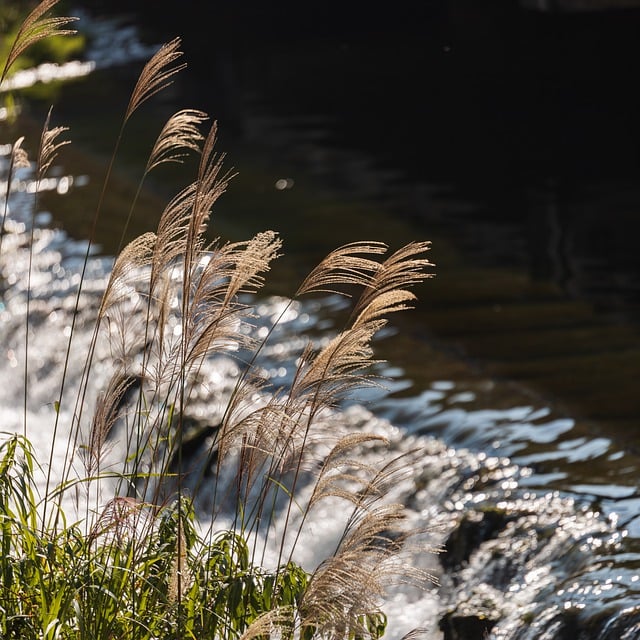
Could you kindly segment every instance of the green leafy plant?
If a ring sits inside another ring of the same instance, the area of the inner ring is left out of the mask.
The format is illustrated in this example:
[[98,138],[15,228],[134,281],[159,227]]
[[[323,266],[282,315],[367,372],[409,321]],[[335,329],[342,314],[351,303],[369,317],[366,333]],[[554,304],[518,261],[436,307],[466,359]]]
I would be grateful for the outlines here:
[[[53,454],[39,466],[28,439],[29,331],[25,332],[24,434],[7,434],[0,446],[0,629],[3,638],[89,639],[138,638],[295,638],[378,639],[385,633],[386,621],[379,602],[386,586],[397,579],[422,582],[429,577],[401,561],[404,548],[419,533],[406,525],[403,506],[386,500],[390,488],[407,468],[406,459],[389,457],[382,436],[341,428],[340,403],[359,388],[374,385],[372,342],[391,314],[409,308],[415,297],[410,288],[429,276],[428,242],[414,242],[383,258],[388,247],[378,242],[358,242],[333,250],[303,281],[264,336],[251,330],[256,315],[252,301],[282,245],[277,233],[268,230],[243,243],[208,242],[205,235],[213,206],[233,178],[216,149],[216,124],[201,134],[207,115],[187,108],[168,119],[150,153],[142,180],[159,165],[179,162],[187,152],[200,154],[195,179],[166,205],[155,232],[147,232],[124,247],[115,260],[103,294],[90,320],[92,329],[77,385],[67,378],[83,310],[83,289],[93,236],[89,242],[77,291],[52,430],[54,439],[69,438],[59,482],[52,477]],[[255,364],[287,309],[302,297],[324,295],[331,291],[352,300],[350,315],[341,331],[316,345],[310,339],[300,356],[290,386],[275,389]],[[182,68],[179,38],[163,45],[144,67],[127,106],[102,193],[109,189],[110,175],[125,128],[148,99],[165,88]],[[295,562],[295,550],[308,517],[320,504],[338,501],[345,516],[343,533],[326,559],[309,572]],[[218,402],[224,409],[202,439],[202,426],[194,426],[188,413],[201,384],[200,375],[206,361],[221,355],[236,357],[239,369]],[[8,56],[3,75],[31,44],[60,31],[72,18],[46,18],[57,0],[44,0],[25,21]],[[51,127],[47,118],[35,167],[36,181],[42,181],[64,144],[65,127]],[[27,164],[20,140],[14,146],[8,173]],[[96,390],[92,385],[95,364],[110,371],[109,381]],[[65,500],[71,497],[80,506],[78,520],[70,523]],[[37,494],[36,469],[46,477],[43,495]],[[265,563],[268,543],[275,539],[275,561]],[[358,455],[364,450],[380,451],[373,464]],[[114,461],[111,448],[118,441],[124,454]],[[202,446],[190,452],[194,428]],[[94,212],[93,229],[101,213],[102,197]]]

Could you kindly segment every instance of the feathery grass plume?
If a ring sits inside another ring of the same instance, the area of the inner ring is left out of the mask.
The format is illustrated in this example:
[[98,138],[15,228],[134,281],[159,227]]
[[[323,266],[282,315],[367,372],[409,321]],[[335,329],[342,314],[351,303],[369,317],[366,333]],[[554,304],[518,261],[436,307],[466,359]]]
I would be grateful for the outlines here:
[[269,638],[292,638],[295,627],[295,609],[290,606],[285,606],[272,609],[264,613],[251,623],[240,637],[239,640],[251,640]]
[[380,636],[370,626],[371,617],[384,616],[379,610],[379,602],[390,582],[399,575],[403,576],[407,570],[406,565],[397,563],[397,554],[405,541],[402,527],[404,506],[396,504],[380,505],[361,513],[359,518],[353,521],[335,554],[323,562],[312,574],[300,605],[303,627],[310,627],[323,637],[338,640],[347,637],[375,638]]
[[22,143],[24,140],[24,136],[22,136],[13,144],[12,151],[9,172],[10,178],[12,174],[12,170],[20,168],[28,168],[30,165],[27,152],[22,147]]
[[[188,352],[185,357],[187,366],[194,365],[212,351],[216,346],[242,343],[249,344],[250,336],[238,331],[238,315],[247,312],[246,305],[237,303],[237,296],[242,293],[253,293],[263,285],[264,279],[261,274],[269,270],[271,262],[278,257],[282,242],[273,231],[258,233],[251,241],[230,244],[214,251],[210,261],[193,284],[193,294],[190,302],[187,326]],[[221,254],[222,260],[218,260],[216,254]],[[227,262],[223,267],[222,261]]]
[[115,261],[110,274],[109,280],[104,292],[98,314],[99,319],[103,318],[110,307],[131,295],[129,277],[140,278],[139,270],[151,264],[156,243],[156,234],[152,232],[146,232],[133,240],[121,251]]
[[181,39],[177,37],[163,45],[145,65],[133,91],[125,114],[124,121],[128,121],[133,113],[147,100],[170,85],[175,74],[186,68],[186,62],[170,68],[170,65],[182,56],[182,51],[179,50]]
[[[165,378],[166,363],[170,365],[172,371],[179,370],[173,350],[165,341],[165,327],[170,298],[173,294],[172,274],[177,262],[186,253],[186,239],[192,214],[196,185],[192,184],[177,195],[165,208],[158,225],[157,234],[147,233],[131,242],[119,253],[100,307],[99,320],[118,302],[126,302],[129,276],[139,277],[139,270],[150,265],[150,272],[139,284],[145,288],[140,292],[147,301],[146,313],[143,317],[144,335],[136,338],[138,344],[156,346],[143,349],[141,370],[145,372],[154,347],[157,360],[155,366],[156,374],[153,378],[156,382],[154,396],[158,394],[162,382]],[[186,110],[175,115],[165,126],[154,147],[147,167],[147,171],[164,162],[177,161],[180,147],[199,151],[199,143],[203,138],[196,126],[206,118],[200,111]],[[149,434],[143,435],[142,421],[143,391],[140,387],[137,428],[131,431],[127,440],[142,446]],[[114,326],[119,327],[122,339],[121,360],[127,359],[125,343],[134,332],[130,322],[121,315],[117,315],[120,320]]]
[[292,396],[297,397],[307,397],[313,416],[322,408],[335,406],[344,394],[361,387],[371,386],[375,383],[370,374],[370,367],[377,362],[372,359],[371,341],[376,333],[384,326],[386,320],[376,320],[348,328],[333,338],[318,352],[307,350],[300,359],[299,372],[292,386]]
[[151,272],[149,286],[149,295],[153,298],[158,284],[162,281],[163,276],[179,257],[183,255],[186,249],[186,233],[189,226],[191,213],[197,186],[193,183],[185,188],[168,203],[161,215],[156,232],[156,240],[151,265]]
[[425,628],[417,628],[410,631],[399,640],[417,640],[420,638],[424,638],[427,640],[427,636],[428,630]]
[[[207,350],[212,327],[216,327],[216,322],[210,324],[201,341],[193,340],[189,330],[193,325],[190,320],[190,307],[201,270],[200,266],[205,250],[204,234],[213,204],[226,189],[231,174],[220,176],[223,156],[218,156],[214,151],[217,129],[215,121],[204,142],[196,181],[176,196],[165,209],[159,223],[157,234],[157,240],[153,258],[149,290],[150,300],[154,297],[156,288],[165,270],[173,268],[175,262],[181,263],[182,277],[181,308],[181,329],[178,354],[172,360],[173,370],[179,373],[180,382],[178,386],[179,399],[178,406],[184,406],[186,385],[189,366],[194,361],[189,359],[189,351],[195,344],[196,348],[192,355],[197,359],[202,352],[203,346]],[[196,319],[202,310],[196,309]]]
[[101,467],[101,462],[105,454],[105,445],[113,426],[124,409],[124,400],[127,393],[137,380],[125,371],[120,370],[110,379],[107,389],[99,395],[95,406],[87,443],[82,449],[84,455],[85,469],[87,477],[98,475]]
[[44,17],[60,0],[42,0],[31,12],[22,23],[11,48],[0,76],[0,86],[6,78],[11,67],[22,54],[33,44],[43,39],[56,35],[68,35],[75,34],[76,30],[63,29],[64,26],[79,19],[75,17]]
[[145,527],[153,525],[148,515],[149,505],[130,497],[122,497],[118,496],[109,500],[94,523],[88,537],[89,546],[102,539],[103,543],[109,536],[118,546],[123,546],[130,542],[135,541],[141,525]]
[[60,126],[49,129],[50,120],[52,109],[51,107],[48,112],[42,132],[37,162],[37,181],[41,181],[48,171],[51,165],[57,157],[59,149],[65,145],[70,144],[70,140],[62,140],[58,141],[58,137],[63,133],[69,130],[69,127]]
[[[435,266],[429,259],[417,257],[430,250],[431,242],[414,242],[406,245],[395,252],[381,264],[380,268],[374,275],[369,287],[365,288],[352,313],[353,317],[362,314],[363,319],[369,317],[364,312],[376,299],[380,305],[380,295],[391,293],[391,297],[382,298],[385,302],[385,306],[401,303],[399,309],[405,309],[404,302],[412,299],[413,294],[405,292],[406,288],[420,283],[434,275],[425,270]],[[393,302],[393,297],[398,297],[397,302]],[[403,296],[406,300],[400,300]],[[380,314],[376,312],[376,316]]]
[[311,293],[336,293],[334,286],[347,284],[363,286],[370,286],[375,275],[380,270],[380,263],[366,258],[359,258],[359,254],[383,254],[387,251],[387,247],[384,243],[360,242],[354,242],[335,249],[318,264],[306,277],[296,292],[295,297]]
[[163,163],[175,162],[180,163],[187,155],[186,151],[189,150],[200,153],[200,144],[205,138],[197,127],[209,118],[207,114],[201,111],[192,109],[184,109],[177,112],[170,117],[159,134],[149,157],[145,170],[145,175]]
[[[134,111],[148,99],[171,84],[173,76],[187,66],[183,64],[170,67],[183,53],[179,50],[180,38],[176,38],[162,46],[144,67],[134,88],[111,156],[97,206],[94,214],[76,300],[76,309],[79,304],[83,281],[102,205],[124,129]],[[180,144],[189,149],[198,149],[201,138],[196,126],[205,118],[205,114],[194,110],[186,111],[183,114],[169,120],[152,151],[150,162],[156,164],[178,158],[179,152],[172,154],[170,146]],[[100,323],[99,317],[86,361],[83,377],[82,391],[76,400],[77,431],[80,427],[80,423],[86,390],[86,382],[88,378],[94,354]],[[129,211],[121,239],[122,244],[141,187],[141,183]],[[58,400],[60,404],[64,392],[65,380],[64,375]],[[182,254],[182,246],[178,246],[176,251],[171,251],[173,257]],[[183,212],[186,226],[188,226],[189,212]],[[70,357],[71,339],[69,339],[66,358]],[[153,286],[148,292],[149,304],[153,293]],[[72,336],[76,321],[74,316],[71,331]],[[157,242],[152,255],[156,256]],[[57,432],[57,419],[53,434]],[[150,170],[149,165],[144,175]],[[152,274],[154,262],[152,258]],[[126,264],[126,258],[121,263]]]
[[[180,37],[163,45],[145,65],[132,92],[115,144],[107,169],[99,199],[93,218],[83,272],[88,259],[90,247],[93,242],[96,227],[115,160],[126,125],[132,115],[145,101],[171,84],[173,76],[186,67],[185,63],[172,67],[168,67],[183,55],[179,49]],[[154,148],[157,161],[161,161],[163,157],[168,158],[172,155],[169,147],[171,138],[175,142],[179,142],[189,148],[197,147],[199,134],[195,129],[201,116],[194,109],[189,116],[169,120]],[[122,246],[144,178],[150,169],[148,165],[132,202],[122,233],[119,247]],[[153,161],[153,151],[149,163]]]
[[404,471],[399,458],[394,459],[379,470],[376,465],[363,462],[357,457],[363,446],[388,445],[387,439],[379,435],[368,433],[349,433],[340,437],[323,459],[319,460],[320,468],[316,473],[311,494],[304,508],[291,548],[289,559],[290,561],[307,518],[317,504],[329,498],[339,498],[353,505],[350,521],[361,513],[365,511],[376,501],[384,496],[388,485],[399,480],[399,471]]
[[[301,419],[296,431],[298,464],[289,491],[295,493],[300,471],[304,468],[304,458],[309,455],[309,445],[316,418],[325,410],[336,406],[339,400],[359,387],[375,384],[369,367],[373,364],[371,342],[376,333],[387,323],[386,314],[402,309],[415,297],[409,291],[393,288],[402,285],[410,286],[420,281],[421,272],[428,264],[414,256],[427,245],[417,246],[401,249],[385,263],[371,265],[358,255],[353,263],[344,251],[338,250],[337,270],[332,270],[332,261],[328,260],[299,290],[303,292],[316,291],[316,286],[323,287],[327,284],[359,284],[364,288],[367,304],[351,324],[318,351],[308,348],[301,356],[290,394]],[[354,519],[372,513],[371,506],[384,491],[385,484],[393,474],[387,470],[366,481],[367,471],[370,475],[376,470],[360,466],[354,462],[350,468],[318,478],[319,482],[311,504],[303,514],[303,523],[311,506],[324,497],[340,495],[354,504]],[[391,523],[379,518],[367,520],[371,532],[377,524],[381,535]],[[338,444],[334,454],[348,450],[349,440]],[[393,572],[380,572],[377,584],[381,585]],[[285,529],[289,526],[290,504],[285,519]],[[376,253],[383,253],[384,247],[375,245]],[[284,548],[283,536],[280,553],[281,559]],[[357,478],[364,473],[363,480]],[[372,565],[377,566],[378,558]]]
[[[277,392],[270,392],[264,404],[257,404],[256,399],[261,389],[265,387],[267,383],[258,370],[250,369],[245,375],[241,384],[237,385],[227,404],[217,437],[216,444],[218,466],[229,456],[234,448],[248,438],[255,442],[263,441],[268,430],[275,439],[282,429],[280,425],[281,409]],[[269,445],[273,441],[268,438]]]
[[[375,484],[363,477],[363,473],[375,477],[377,470],[370,465],[360,462],[354,457],[354,448],[366,444],[378,443],[387,444],[387,439],[379,435],[366,433],[354,433],[342,436],[326,456],[318,473],[307,508],[311,509],[322,499],[332,496],[342,498],[359,506],[362,502],[363,490],[353,490],[353,485],[359,486],[366,482],[364,486],[370,496],[374,492]],[[376,494],[381,493],[377,489]]]
[[403,311],[413,308],[412,304],[418,297],[410,291],[401,289],[394,289],[396,290],[384,291],[369,301],[367,305],[363,307],[359,315],[354,320],[354,326],[365,324],[377,320],[384,319],[392,313]]
[[188,275],[198,260],[198,254],[203,248],[203,235],[207,228],[211,211],[214,203],[225,191],[230,181],[235,174],[229,169],[224,175],[221,172],[225,156],[216,152],[215,147],[217,139],[217,122],[214,121],[203,144],[195,187],[194,196],[186,241],[186,247],[184,263],[185,278],[183,282],[184,288],[184,301],[188,300]]
[[247,242],[233,243],[230,248],[233,252],[235,257],[233,270],[226,291],[224,303],[228,303],[242,293],[255,293],[264,285],[264,278],[261,274],[268,272],[272,261],[279,257],[282,242],[275,232],[270,230],[259,233]]
[[11,162],[14,169],[21,168],[28,168],[30,165],[27,152],[22,147],[22,143],[24,140],[24,135],[15,142],[12,148],[12,158]]
[[[273,502],[283,495],[288,499],[293,499],[283,478],[296,465],[291,462],[296,452],[290,434],[296,431],[296,419],[289,416],[283,411],[284,399],[276,392],[269,392],[266,402],[256,407],[258,390],[263,381],[249,383],[249,378],[245,378],[244,383],[236,389],[227,408],[215,441],[216,467],[213,477],[216,500],[212,506],[214,518],[219,510],[232,506],[236,511],[236,527],[246,534],[252,531],[257,535],[264,511],[269,507],[267,500],[271,492]],[[223,480],[231,468],[234,475],[234,482],[225,487]]]
[[162,273],[178,258],[183,258],[184,283],[184,301],[189,300],[190,272],[198,262],[198,255],[204,248],[203,234],[206,229],[211,209],[216,200],[224,193],[232,176],[231,172],[220,176],[224,156],[214,153],[218,125],[214,122],[205,139],[201,154],[197,179],[175,196],[165,208],[158,224],[156,245],[152,262],[152,274],[150,282],[150,295],[152,296]]
[[182,163],[187,156],[189,151],[200,153],[200,143],[205,139],[197,127],[209,117],[202,111],[191,109],[183,109],[172,115],[164,125],[150,153],[143,175],[138,184],[136,192],[130,206],[128,214],[121,231],[121,235],[117,254],[123,246],[128,231],[135,207],[138,201],[146,176],[158,166],[168,163]]
[[[217,350],[228,350],[231,345],[249,346],[251,339],[249,334],[238,330],[242,315],[247,313],[246,306],[238,303],[237,296],[242,293],[256,290],[263,282],[262,272],[268,271],[270,262],[277,256],[282,241],[272,232],[264,232],[247,242],[240,242],[205,250],[204,246],[198,251],[199,261],[186,275],[189,281],[187,305],[183,308],[187,350],[184,362],[180,363],[180,340],[175,339],[175,333],[165,331],[169,299],[179,299],[173,285],[179,284],[169,274],[183,257],[185,236],[189,234],[188,222],[192,206],[190,190],[186,190],[168,206],[160,222],[157,236],[148,236],[149,243],[143,238],[128,245],[117,260],[103,300],[100,317],[120,299],[124,302],[127,289],[125,276],[132,268],[146,265],[152,250],[152,268],[150,289],[154,290],[158,279],[164,283],[165,289],[154,291],[148,300],[142,368],[145,378],[151,382],[151,397],[146,400],[140,399],[141,406],[152,404],[166,392],[159,389],[175,388],[177,374],[184,375],[184,381],[188,386],[191,373],[197,371],[203,358]],[[135,439],[138,449],[158,450],[152,440],[154,431],[160,432],[164,414],[158,417],[157,430],[152,420],[146,428],[140,423]],[[131,319],[121,317],[122,335],[131,334]],[[176,453],[169,448],[162,453],[161,458],[165,463]],[[148,365],[154,353],[153,363],[154,373],[149,377]],[[185,399],[176,399],[177,407],[183,406]],[[158,272],[164,273],[168,276],[161,279]],[[167,244],[163,254],[162,241]]]

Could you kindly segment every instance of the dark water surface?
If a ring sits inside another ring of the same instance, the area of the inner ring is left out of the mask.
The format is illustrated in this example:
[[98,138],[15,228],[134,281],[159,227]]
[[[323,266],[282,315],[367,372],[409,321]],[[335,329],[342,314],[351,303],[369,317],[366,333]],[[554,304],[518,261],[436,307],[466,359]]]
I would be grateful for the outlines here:
[[[221,12],[217,21],[200,21],[197,7],[177,13],[150,12],[144,3],[128,3],[129,15],[149,44],[182,35],[189,68],[168,91],[131,122],[120,157],[119,187],[112,190],[96,237],[106,254],[115,252],[142,163],[164,117],[181,107],[205,109],[220,125],[220,148],[239,173],[217,207],[211,234],[238,240],[269,227],[283,234],[285,255],[269,277],[269,291],[291,293],[308,270],[331,249],[354,239],[384,240],[394,248],[412,240],[432,239],[436,278],[420,288],[418,310],[395,322],[400,334],[379,349],[415,384],[398,396],[413,396],[441,379],[470,387],[468,408],[489,409],[529,404],[550,406],[554,414],[575,421],[567,441],[608,439],[613,449],[594,466],[588,454],[571,467],[572,483],[587,484],[594,480],[635,486],[640,445],[640,271],[637,244],[640,214],[638,102],[633,71],[640,60],[639,13],[630,11],[586,16],[543,16],[488,2],[485,11],[472,3],[431,3],[413,13],[409,3],[387,23],[375,13],[362,20],[354,10],[339,18],[327,12],[304,17],[288,5],[261,12],[247,4],[247,15]],[[54,113],[60,122],[71,126],[74,149],[65,154],[71,172],[90,174],[90,184],[61,207],[50,206],[69,233],[85,238],[100,182],[139,64],[101,71],[62,90]],[[152,179],[130,233],[152,228],[165,200],[190,179],[188,172],[172,171]],[[541,463],[564,478],[564,463],[551,457]]]

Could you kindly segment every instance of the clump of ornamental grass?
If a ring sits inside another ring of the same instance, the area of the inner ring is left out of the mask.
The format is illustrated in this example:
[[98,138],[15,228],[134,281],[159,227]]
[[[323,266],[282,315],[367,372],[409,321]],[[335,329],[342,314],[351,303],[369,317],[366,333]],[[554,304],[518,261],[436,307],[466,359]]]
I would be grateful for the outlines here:
[[[410,289],[428,276],[427,242],[414,242],[387,256],[387,246],[377,242],[358,242],[333,250],[300,284],[288,304],[329,292],[349,297],[352,312],[341,331],[318,345],[310,340],[298,358],[296,372],[288,388],[274,388],[255,364],[280,320],[276,319],[265,337],[252,331],[256,308],[251,304],[283,243],[274,231],[265,231],[244,242],[207,241],[206,233],[213,207],[232,179],[216,149],[216,124],[203,131],[208,115],[188,108],[170,117],[153,146],[140,183],[158,166],[181,161],[186,153],[200,155],[195,178],[166,205],[156,230],[134,239],[117,255],[96,314],[79,382],[69,394],[68,372],[92,236],[88,246],[69,334],[52,435],[69,434],[60,483],[52,481],[53,457],[39,462],[29,442],[27,418],[28,377],[25,373],[24,433],[5,436],[0,446],[0,632],[2,638],[149,638],[380,638],[387,625],[379,604],[386,588],[397,581],[423,582],[427,576],[403,562],[403,553],[418,532],[406,526],[403,507],[385,498],[409,466],[408,459],[391,457],[381,436],[341,429],[339,407],[355,390],[374,384],[372,342],[392,314],[410,308],[415,297]],[[200,372],[207,361],[221,355],[236,357],[240,370],[223,395],[222,410],[194,455],[187,446],[193,432],[188,410],[200,388]],[[121,138],[134,115],[184,67],[179,38],[164,44],[144,67],[126,109],[101,194],[106,194]],[[314,509],[326,502],[338,502],[345,526],[333,550],[317,567],[307,571],[293,560],[305,523]],[[0,85],[18,56],[34,42],[64,32],[73,18],[46,17],[58,0],[45,0],[27,17],[3,67]],[[44,127],[35,166],[35,181],[42,180],[65,144],[66,127],[50,127],[51,111]],[[14,170],[28,165],[21,139],[16,141],[10,158],[8,191]],[[109,381],[96,391],[91,385],[97,360],[110,371]],[[70,494],[84,510],[82,517],[70,522],[64,506]],[[40,463],[47,480],[44,495],[37,494],[34,477]],[[359,454],[364,450],[380,452],[373,464]],[[25,372],[29,366],[29,332],[25,332]],[[94,213],[93,230],[101,213],[102,197]],[[265,561],[269,544],[276,561]],[[64,414],[72,416],[70,425],[61,425]],[[113,450],[125,452],[114,464]]]

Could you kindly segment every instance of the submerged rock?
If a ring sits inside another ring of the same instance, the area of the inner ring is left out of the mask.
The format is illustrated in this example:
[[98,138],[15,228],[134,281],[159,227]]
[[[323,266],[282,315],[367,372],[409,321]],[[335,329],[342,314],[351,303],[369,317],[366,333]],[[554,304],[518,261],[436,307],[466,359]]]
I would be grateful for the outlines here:
[[454,570],[460,569],[469,559],[472,553],[484,542],[495,537],[515,516],[504,509],[490,507],[483,510],[472,510],[463,515],[458,525],[450,534],[445,545],[445,550],[440,556],[440,561],[445,569]]
[[469,595],[469,599],[463,602],[459,602],[453,609],[447,611],[440,620],[439,627],[443,632],[444,640],[484,640],[500,619],[502,614],[500,603],[500,593],[487,585],[482,585]]

